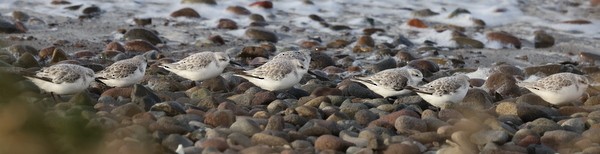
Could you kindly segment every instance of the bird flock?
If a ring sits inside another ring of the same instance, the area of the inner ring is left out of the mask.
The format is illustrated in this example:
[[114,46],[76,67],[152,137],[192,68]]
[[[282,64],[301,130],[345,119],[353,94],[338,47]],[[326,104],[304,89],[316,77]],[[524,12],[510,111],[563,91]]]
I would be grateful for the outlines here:
[[[460,103],[464,98],[471,87],[468,76],[464,74],[458,74],[439,78],[430,82],[426,81],[422,72],[409,66],[398,68],[393,68],[381,71],[366,77],[352,77],[350,80],[361,84],[382,97],[389,98],[406,95],[415,93],[432,106],[439,108],[443,108],[449,104]],[[148,66],[146,55],[138,55],[131,58],[118,61],[112,64],[101,71],[95,73],[89,68],[73,64],[58,64],[43,68],[34,73],[24,73],[23,76],[30,80],[42,90],[49,92],[52,96],[78,93],[87,89],[94,80],[111,87],[127,87],[141,82]],[[278,54],[262,65],[250,70],[235,72],[233,75],[244,79],[265,90],[274,91],[286,90],[299,83],[303,76],[307,73],[312,73],[309,69],[311,58],[309,51],[286,51]],[[533,82],[519,82],[519,86],[527,89],[549,103],[555,105],[564,105],[581,97],[592,82],[587,76],[570,73],[557,73]],[[189,80],[196,81],[201,81],[220,76],[229,64],[235,64],[225,52],[217,52],[206,51],[193,54],[174,63],[161,63],[159,67]]]

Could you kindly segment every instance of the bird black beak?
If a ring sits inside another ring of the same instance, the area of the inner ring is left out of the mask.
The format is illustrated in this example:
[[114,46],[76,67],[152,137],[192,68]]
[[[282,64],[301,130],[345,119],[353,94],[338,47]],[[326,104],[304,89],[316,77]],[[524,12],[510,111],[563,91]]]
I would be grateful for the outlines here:
[[229,63],[233,65],[241,66],[243,65],[239,63],[234,61],[229,61]]
[[422,78],[422,82],[427,83],[431,82],[425,78]]
[[314,72],[315,71],[309,70],[308,69],[308,73],[315,76],[317,79],[324,81],[328,81],[330,80],[326,77]]

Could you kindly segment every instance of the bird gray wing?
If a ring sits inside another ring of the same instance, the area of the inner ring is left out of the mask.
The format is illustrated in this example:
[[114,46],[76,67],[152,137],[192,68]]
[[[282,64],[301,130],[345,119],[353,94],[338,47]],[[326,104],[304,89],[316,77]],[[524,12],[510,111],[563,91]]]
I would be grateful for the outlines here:
[[385,71],[387,72],[382,72],[375,74],[370,77],[370,80],[374,83],[380,86],[398,91],[405,89],[407,85],[408,79],[399,73],[397,72],[389,71]]
[[288,61],[284,60],[272,60],[252,70],[246,71],[247,74],[258,77],[263,78],[269,78],[275,80],[279,80],[285,77],[287,74],[292,73],[293,70],[294,72],[294,67]]
[[98,77],[102,79],[114,79],[123,78],[128,76],[133,73],[140,68],[137,67],[139,66],[132,63],[124,62],[117,62],[112,65],[111,65],[100,72]]
[[209,64],[215,60],[213,57],[212,53],[203,53],[199,54],[195,54],[190,56],[183,59],[178,62],[174,63],[175,67],[175,69],[184,70],[194,70],[204,68],[208,66]]

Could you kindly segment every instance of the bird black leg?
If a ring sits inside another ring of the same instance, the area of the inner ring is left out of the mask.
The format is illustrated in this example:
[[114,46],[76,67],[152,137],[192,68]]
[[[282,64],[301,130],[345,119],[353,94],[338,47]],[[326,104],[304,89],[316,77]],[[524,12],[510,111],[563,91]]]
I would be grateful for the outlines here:
[[52,92],[50,94],[53,99],[55,103],[59,103],[56,98],[55,94]]

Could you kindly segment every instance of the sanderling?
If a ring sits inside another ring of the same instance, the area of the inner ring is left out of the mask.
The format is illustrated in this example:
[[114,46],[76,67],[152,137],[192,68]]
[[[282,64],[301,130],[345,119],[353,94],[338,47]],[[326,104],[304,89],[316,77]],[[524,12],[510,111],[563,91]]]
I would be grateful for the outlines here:
[[361,83],[374,92],[384,97],[384,98],[401,95],[407,94],[412,92],[404,88],[407,86],[415,86],[423,80],[423,75],[419,70],[412,68],[408,68],[404,67],[402,68],[394,68],[381,71],[371,76],[367,77],[359,77],[353,78],[350,80]]
[[570,103],[576,100],[581,97],[588,87],[591,82],[588,78],[584,76],[571,73],[557,73],[538,80],[534,82],[521,82],[516,85],[523,87],[527,89],[533,93],[539,96],[544,100],[554,105],[560,105]]
[[143,78],[146,70],[147,64],[145,55],[138,55],[132,58],[118,61],[107,67],[103,70],[97,73],[96,76],[97,80],[111,87],[124,87],[132,85],[140,82]]
[[330,80],[328,78],[319,74],[315,73],[309,69],[310,65],[311,59],[310,51],[302,51],[297,50],[293,51],[290,51],[282,52],[273,57],[272,59],[287,59],[289,60],[290,58],[297,59],[303,62],[304,66],[308,69],[307,73],[308,73],[315,76],[317,79],[326,81]]
[[275,91],[289,88],[296,84],[300,81],[302,77],[308,70],[307,66],[304,65],[303,61],[296,59],[273,59],[262,65],[252,70],[241,72],[233,75],[241,77],[263,89],[271,91]]
[[422,98],[427,102],[432,105],[439,108],[443,108],[448,103],[457,103],[461,102],[464,98],[470,86],[469,79],[466,75],[462,74],[458,75],[440,78],[421,86],[413,87],[408,85],[407,88],[417,93]]
[[41,89],[47,92],[50,92],[54,99],[54,94],[60,95],[67,94],[72,94],[83,91],[88,88],[90,84],[94,79],[94,71],[88,68],[82,66],[71,64],[58,64],[47,67],[45,67],[38,71],[33,74],[24,74],[24,76],[30,80]]
[[206,51],[204,52],[196,53],[189,56],[177,62],[168,64],[160,64],[159,67],[163,68],[180,76],[193,81],[200,81],[208,79],[219,76],[230,62],[229,56],[224,52],[214,52]]

